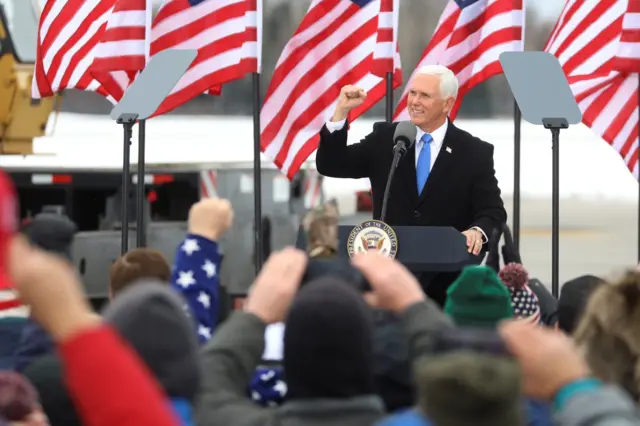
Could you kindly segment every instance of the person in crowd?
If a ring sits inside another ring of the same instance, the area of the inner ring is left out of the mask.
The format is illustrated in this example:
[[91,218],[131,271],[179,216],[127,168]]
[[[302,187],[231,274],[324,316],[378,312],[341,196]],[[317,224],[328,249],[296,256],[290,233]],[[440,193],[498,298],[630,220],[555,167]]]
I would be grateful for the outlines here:
[[[553,424],[560,426],[630,426],[640,424],[640,419],[634,402],[623,389],[615,385],[607,385],[594,377],[580,351],[569,337],[548,328],[540,327],[525,321],[508,320],[501,323],[497,330],[510,355],[517,361],[521,376],[522,392],[525,396],[538,400],[550,402],[553,409]],[[518,413],[502,404],[502,411],[497,412],[484,403],[480,411],[474,411],[474,401],[459,398],[479,389],[486,394],[479,396],[487,400],[485,375],[470,376],[471,381],[461,381],[459,368],[447,375],[433,365],[425,364],[427,372],[423,371],[419,379],[418,408],[385,418],[377,426],[441,426],[467,424],[482,425],[494,425],[507,424],[511,426],[526,424]],[[449,383],[457,391],[451,405],[441,403],[448,395],[447,388],[434,387],[434,380],[427,373],[433,373],[433,377],[440,378],[439,383]],[[484,363],[478,357],[468,359],[467,368],[473,369]],[[482,387],[472,386],[476,379],[483,380]],[[491,383],[490,389],[503,390],[510,384],[501,389]],[[454,360],[443,358],[450,367]],[[505,358],[494,358],[492,365]],[[439,419],[432,423],[428,418],[427,412],[432,419]],[[483,422],[492,413],[497,415]]]
[[584,275],[565,282],[562,287],[558,303],[558,318],[557,327],[564,332],[572,335],[580,320],[587,305],[588,300],[597,288],[605,282],[601,278],[591,275]]
[[629,270],[617,281],[598,285],[589,299],[581,319],[573,334],[575,341],[584,352],[584,356],[595,376],[607,383],[615,383],[624,388],[636,402],[640,402],[640,273],[634,270]]
[[[512,359],[469,350],[462,350],[449,353],[424,356],[418,363],[416,370],[417,395],[417,408],[405,411],[389,417],[380,422],[379,426],[401,426],[405,425],[428,426],[458,426],[464,424],[495,426],[517,426],[524,425],[524,412],[520,405],[521,379],[517,363]],[[489,382],[485,377],[492,377]]]
[[183,426],[193,426],[193,406],[200,388],[200,367],[198,351],[199,347],[193,328],[193,323],[183,310],[184,300],[177,294],[167,287],[167,283],[154,279],[144,279],[124,291],[108,305],[102,315],[105,321],[113,326],[126,341],[133,347],[162,387]]
[[129,288],[133,284],[146,279],[154,279],[160,282],[168,284],[171,277],[171,266],[163,254],[156,250],[148,248],[136,248],[130,250],[116,260],[110,269],[109,284],[109,298],[112,300],[124,290]]
[[528,271],[520,264],[514,262],[506,265],[499,271],[499,277],[502,283],[506,285],[510,293],[511,304],[515,318],[531,322],[537,324],[541,324],[541,310],[539,301],[537,296],[528,285],[529,279]]
[[132,348],[125,343],[110,326],[104,324],[101,318],[93,313],[84,293],[77,273],[69,263],[56,256],[34,247],[20,237],[14,237],[0,247],[1,259],[7,266],[1,269],[7,270],[23,302],[30,307],[32,316],[52,337],[63,364],[65,382],[75,402],[84,426],[137,426],[141,425],[176,426],[181,423],[167,403],[166,396],[156,381]]
[[510,353],[519,361],[523,382],[523,393],[532,399],[552,402],[554,423],[560,426],[628,426],[640,424],[640,419],[634,402],[623,389],[615,385],[604,383],[595,377],[580,350],[568,336],[550,329],[536,326],[522,321],[508,321],[500,325],[499,333]]
[[458,278],[449,288],[446,303],[444,307],[444,312],[449,315],[457,326],[461,327],[484,328],[495,328],[501,320],[514,318],[514,311],[510,294],[508,289],[499,279],[495,271],[489,267],[480,265],[481,266],[469,266],[465,267]]
[[232,207],[228,200],[213,198],[201,200],[193,205],[190,210],[188,220],[188,233],[184,241],[179,245],[171,278],[171,287],[182,295],[187,302],[186,310],[195,318],[197,336],[201,344],[206,343],[212,336],[218,321],[219,291],[220,282],[219,277],[221,258],[220,249],[218,241],[222,236],[232,225],[234,216]]
[[[265,333],[265,362],[258,366],[250,382],[249,393],[252,400],[262,406],[269,407],[279,406],[285,401],[287,394],[287,388],[284,370],[281,364],[282,358],[281,351],[277,354],[275,348],[281,348],[285,327],[284,323],[277,323],[268,326]],[[329,200],[316,208],[309,210],[302,219],[302,227],[305,232],[307,246],[306,250],[310,259],[325,259],[320,267],[325,269],[334,264],[328,261],[336,258],[338,251],[338,226],[339,212],[337,202],[333,200]]]
[[[77,228],[76,224],[67,216],[51,213],[40,213],[30,220],[24,223],[21,232],[28,240],[33,245],[57,255],[71,263],[71,251]],[[14,362],[13,368],[17,371],[23,371],[27,365],[40,356],[53,352],[54,345],[49,335],[34,321],[28,320],[21,331],[19,341],[12,345]]]
[[[202,352],[203,390],[198,403],[197,425],[202,426],[218,424],[278,424],[290,422],[305,424],[369,425],[384,415],[384,404],[375,394],[373,378],[372,334],[373,324],[370,310],[363,304],[363,297],[355,288],[354,284],[331,275],[300,285],[307,263],[306,254],[292,248],[272,254],[251,288],[244,312],[238,312],[219,328]],[[427,299],[415,277],[396,261],[371,255],[357,258],[352,263],[369,281],[374,291],[364,297],[370,307],[387,310],[399,315],[410,340],[412,352],[419,353],[425,350],[427,337],[434,331],[454,326],[435,303]],[[264,332],[267,325],[283,321],[286,317],[284,341],[284,364],[288,390],[287,400],[282,406],[272,410],[267,410],[254,404],[245,394],[246,385],[264,350]]]
[[336,200],[331,200],[317,208],[309,211],[304,217],[302,221],[303,229],[305,230],[307,241],[307,251],[310,258],[329,258],[333,257],[337,254],[339,242],[338,233],[338,223],[340,215]]
[[[508,426],[525,425],[524,412],[521,406],[521,385],[520,374],[517,363],[512,359],[495,355],[462,350],[458,352],[423,357],[416,370],[416,379],[419,397],[416,404],[432,424],[440,426],[458,426],[464,424],[473,424],[479,426]],[[490,382],[485,379],[491,377]]]
[[19,374],[11,371],[2,371],[0,374],[0,416],[7,421],[13,426],[17,425],[30,426],[49,426],[48,420],[42,411],[39,401],[39,397],[37,392],[33,386],[26,378]]
[[[539,308],[534,294],[524,286],[528,277],[517,267],[507,265],[501,272],[503,279],[512,284],[512,287],[507,287],[492,268],[485,266],[469,266],[464,268],[460,276],[449,289],[444,311],[451,316],[457,326],[471,328],[496,329],[501,321],[512,319],[525,319],[530,322],[539,323]],[[531,399],[526,399],[524,403],[528,413],[528,425],[550,425],[550,416],[548,404]]]
[[[519,251],[514,242],[510,229],[505,222],[499,230],[495,230],[495,235],[488,244],[489,248],[486,264],[499,273],[501,271],[500,264],[500,252],[502,254],[503,265],[516,264],[524,267]],[[538,305],[540,310],[540,323],[546,326],[553,327],[557,326],[557,317],[558,301],[538,278],[528,277],[527,286],[532,293],[536,296]],[[504,243],[500,250],[500,235],[502,235]],[[524,271],[529,275],[527,270]]]

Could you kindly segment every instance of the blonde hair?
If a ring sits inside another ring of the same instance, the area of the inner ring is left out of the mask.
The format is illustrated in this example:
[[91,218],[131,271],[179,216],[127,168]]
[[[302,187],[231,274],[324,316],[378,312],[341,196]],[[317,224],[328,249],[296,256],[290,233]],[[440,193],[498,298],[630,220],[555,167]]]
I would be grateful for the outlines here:
[[576,342],[583,353],[594,375],[604,381],[620,385],[633,396],[636,402],[640,402],[640,273],[634,270],[628,270],[621,279],[612,283],[605,283],[595,290],[589,299],[583,315],[573,335]]

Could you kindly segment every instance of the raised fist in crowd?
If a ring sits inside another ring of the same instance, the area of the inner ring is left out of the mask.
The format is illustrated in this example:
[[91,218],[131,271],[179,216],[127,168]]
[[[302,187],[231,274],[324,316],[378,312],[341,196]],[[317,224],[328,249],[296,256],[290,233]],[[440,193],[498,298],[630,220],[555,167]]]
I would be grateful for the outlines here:
[[213,198],[207,198],[199,201],[192,206],[189,213],[188,224],[189,233],[203,237],[216,242],[231,226],[233,222],[234,214],[232,207],[229,201],[225,199]]
[[352,85],[346,85],[341,89],[336,108],[332,121],[336,122],[341,121],[347,118],[349,112],[353,109],[361,105],[365,102],[367,94],[365,90]]

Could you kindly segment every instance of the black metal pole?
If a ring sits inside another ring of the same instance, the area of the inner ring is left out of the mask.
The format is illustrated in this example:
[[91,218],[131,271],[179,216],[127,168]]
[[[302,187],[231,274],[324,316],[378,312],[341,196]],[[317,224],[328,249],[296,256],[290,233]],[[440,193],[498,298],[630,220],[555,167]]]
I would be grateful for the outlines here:
[[386,86],[385,105],[385,116],[387,122],[393,122],[394,102],[393,74],[394,73],[388,72],[385,77]]
[[261,131],[260,120],[261,98],[260,91],[260,73],[253,73],[253,96],[254,100],[253,113],[254,160],[253,166],[254,182],[254,244],[255,266],[256,274],[258,274],[262,266],[263,260],[263,255],[262,250],[263,246],[262,239],[263,235],[262,226],[262,219],[261,198],[262,194],[261,181],[261,150],[260,135]]
[[560,128],[551,128],[552,136],[552,293],[554,297],[559,298],[559,211],[559,170],[560,166],[559,145]]
[[121,223],[121,254],[123,255],[128,251],[129,227],[129,195],[131,179],[130,162],[130,149],[132,134],[132,127],[134,123],[124,123],[123,160],[122,186]]
[[136,197],[137,204],[136,213],[136,248],[146,247],[146,226],[144,213],[145,203],[145,142],[146,136],[145,134],[146,120],[140,120],[138,123],[138,151],[137,174],[137,182]]
[[522,117],[521,112],[517,103],[514,98],[514,165],[513,188],[513,227],[512,231],[513,241],[516,249],[519,251],[521,210],[521,195],[520,191],[521,181],[521,122]]

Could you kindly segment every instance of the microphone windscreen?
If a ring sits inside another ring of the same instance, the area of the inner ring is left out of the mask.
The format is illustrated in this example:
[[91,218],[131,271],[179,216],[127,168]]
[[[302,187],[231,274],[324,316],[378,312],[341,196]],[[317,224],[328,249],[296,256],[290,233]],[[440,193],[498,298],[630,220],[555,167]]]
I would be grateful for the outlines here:
[[396,127],[394,134],[394,144],[401,140],[405,142],[408,145],[412,144],[415,140],[417,133],[417,128],[414,124],[409,121],[400,121]]

